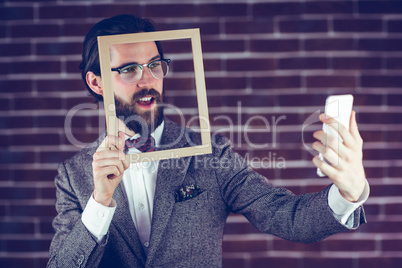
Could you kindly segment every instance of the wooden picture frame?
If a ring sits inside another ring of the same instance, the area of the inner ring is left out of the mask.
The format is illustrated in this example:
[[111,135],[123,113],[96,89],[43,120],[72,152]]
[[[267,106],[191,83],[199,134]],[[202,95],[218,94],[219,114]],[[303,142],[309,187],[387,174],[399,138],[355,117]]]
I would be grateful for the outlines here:
[[135,163],[183,157],[206,154],[212,153],[210,127],[207,100],[203,63],[199,29],[185,29],[183,30],[161,31],[104,36],[98,36],[98,44],[101,74],[102,80],[104,104],[106,119],[107,134],[118,136],[118,121],[116,116],[115,105],[112,83],[110,56],[110,45],[118,44],[133,43],[182,39],[191,39],[194,68],[196,92],[197,98],[200,129],[202,144],[195,146],[184,148],[171,149],[137,154],[127,154],[126,157],[131,163]]

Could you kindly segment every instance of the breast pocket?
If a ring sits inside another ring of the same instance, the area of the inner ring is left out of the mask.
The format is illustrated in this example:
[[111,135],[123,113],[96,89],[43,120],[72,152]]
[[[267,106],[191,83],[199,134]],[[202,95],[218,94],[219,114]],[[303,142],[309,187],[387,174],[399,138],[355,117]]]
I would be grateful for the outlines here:
[[184,201],[176,202],[174,205],[173,209],[173,213],[178,214],[187,214],[196,212],[200,212],[204,209],[207,202],[208,196],[208,192],[204,191],[197,196],[193,198]]

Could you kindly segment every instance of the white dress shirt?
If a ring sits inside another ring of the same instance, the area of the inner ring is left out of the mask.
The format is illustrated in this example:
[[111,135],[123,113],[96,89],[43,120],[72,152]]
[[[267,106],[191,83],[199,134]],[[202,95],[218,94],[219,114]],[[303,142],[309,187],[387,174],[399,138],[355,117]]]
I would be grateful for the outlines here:
[[[149,245],[151,223],[152,219],[153,202],[155,193],[156,179],[159,160],[154,162],[132,163],[129,168],[125,171],[122,180],[123,186],[127,196],[130,213],[145,251]],[[106,207],[96,202],[91,196],[82,214],[82,221],[86,227],[100,242],[107,233],[117,205],[113,200],[110,207]],[[369,185],[366,179],[366,186],[364,192],[361,197],[357,202],[350,202],[343,198],[340,193],[338,188],[334,185],[331,186],[328,196],[328,203],[336,219],[351,229],[354,223],[352,213],[368,199],[369,193]],[[163,123],[151,134],[154,138],[157,146],[160,144],[164,123]],[[136,148],[130,148],[127,154],[140,153]],[[137,134],[129,139],[133,139],[139,137]],[[126,139],[130,137],[126,136]]]

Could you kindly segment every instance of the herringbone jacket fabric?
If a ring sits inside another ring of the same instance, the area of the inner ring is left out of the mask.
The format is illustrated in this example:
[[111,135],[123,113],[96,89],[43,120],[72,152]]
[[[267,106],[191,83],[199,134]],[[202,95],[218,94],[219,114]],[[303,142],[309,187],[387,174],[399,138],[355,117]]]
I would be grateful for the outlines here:
[[[92,164],[92,156],[105,135],[102,135],[99,139],[59,166],[55,182],[57,189],[56,207],[58,214],[52,223],[56,233],[51,244],[48,267],[208,267],[222,267],[222,241],[226,220],[230,212],[243,214],[252,224],[262,232],[273,234],[288,240],[306,243],[313,243],[333,234],[350,230],[335,219],[327,203],[328,187],[317,193],[296,196],[284,189],[275,187],[264,177],[252,170],[242,158],[233,151],[229,141],[222,137],[212,137],[213,149],[212,154],[159,161],[153,211],[150,242],[147,255],[143,249],[130,214],[126,196],[121,184],[116,189],[113,197],[116,201],[117,207],[105,241],[99,244],[82,223],[81,215],[93,191]],[[200,135],[166,120],[161,143],[163,149],[181,148],[201,144]],[[189,199],[176,200],[178,189],[195,184],[201,194]],[[366,221],[361,207],[354,212],[354,229]]]

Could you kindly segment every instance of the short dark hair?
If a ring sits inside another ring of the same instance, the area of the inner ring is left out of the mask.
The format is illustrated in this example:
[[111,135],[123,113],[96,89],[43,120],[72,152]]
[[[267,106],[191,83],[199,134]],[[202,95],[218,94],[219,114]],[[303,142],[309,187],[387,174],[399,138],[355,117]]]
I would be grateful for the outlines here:
[[[128,14],[123,14],[106,19],[99,22],[92,27],[85,37],[83,44],[82,62],[79,67],[81,71],[82,78],[89,92],[94,96],[97,101],[103,101],[103,97],[100,95],[93,92],[86,82],[86,75],[89,70],[98,76],[101,76],[99,58],[97,37],[100,36],[122,34],[145,32],[151,32],[155,31],[155,27],[153,21],[149,19],[143,18]],[[156,45],[161,58],[163,60],[163,52],[160,43],[156,40]]]

